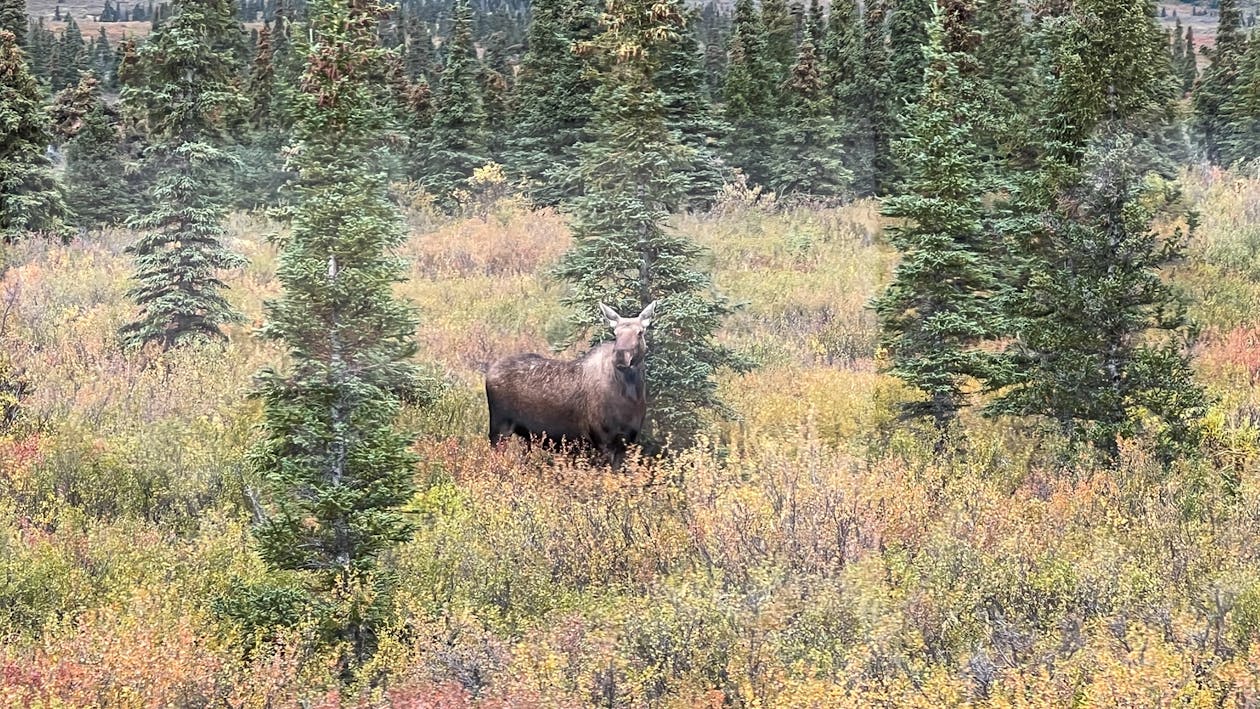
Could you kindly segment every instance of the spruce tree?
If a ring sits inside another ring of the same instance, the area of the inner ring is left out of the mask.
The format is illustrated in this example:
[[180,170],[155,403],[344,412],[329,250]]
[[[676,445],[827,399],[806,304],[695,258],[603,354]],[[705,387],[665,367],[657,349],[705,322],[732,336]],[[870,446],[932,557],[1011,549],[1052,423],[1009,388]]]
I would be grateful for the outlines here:
[[659,68],[654,75],[655,86],[662,92],[666,124],[669,129],[677,132],[680,142],[690,150],[687,164],[680,169],[686,180],[684,208],[703,209],[711,206],[726,180],[727,167],[719,154],[721,139],[728,129],[718,118],[705,92],[705,84],[696,34],[695,12],[688,12],[684,18],[685,25],[673,29],[661,43]]
[[862,44],[862,23],[855,0],[835,0],[831,4],[825,41],[821,48],[822,81],[829,93],[828,101],[836,124],[842,128],[843,162],[852,177],[858,174],[869,175],[870,167],[855,130],[860,126],[858,98]]
[[765,58],[767,62],[773,87],[777,87],[787,76],[796,54],[795,23],[787,0],[762,0],[760,10],[761,22],[765,31]]
[[1225,104],[1233,94],[1241,72],[1240,61],[1245,42],[1245,37],[1242,30],[1242,16],[1237,0],[1220,0],[1215,46],[1209,52],[1210,62],[1193,94],[1198,137],[1206,158],[1216,164],[1224,164],[1223,145],[1228,140],[1229,122],[1223,114]]
[[1194,382],[1187,349],[1189,326],[1180,296],[1161,276],[1161,271],[1179,260],[1182,234],[1162,238],[1151,225],[1155,207],[1169,209],[1173,191],[1153,192],[1148,177],[1159,160],[1141,140],[1116,123],[1113,132],[1103,132],[1088,145],[1081,164],[1081,178],[1071,187],[1057,191],[1057,208],[1042,215],[1035,266],[1027,270],[1025,286],[1013,297],[1014,332],[1018,333],[1007,353],[1011,376],[1009,385],[990,409],[994,413],[1041,416],[1053,422],[1072,440],[1090,444],[1105,457],[1115,458],[1120,438],[1138,434],[1149,421],[1159,421],[1156,430],[1165,453],[1192,445],[1196,420],[1206,412],[1203,390]]
[[6,30],[13,34],[15,43],[19,47],[27,47],[27,40],[28,18],[25,0],[0,0],[0,30]]
[[1182,94],[1190,94],[1198,77],[1197,51],[1193,33],[1193,27],[1187,27],[1185,32],[1183,56],[1183,62],[1178,73],[1182,81]]
[[511,173],[526,184],[529,196],[537,204],[555,205],[576,195],[580,186],[574,176],[579,157],[576,146],[586,139],[592,108],[590,97],[594,87],[590,78],[585,75],[583,62],[576,52],[577,43],[589,40],[594,18],[587,3],[582,0],[539,0],[532,5],[533,15],[529,26],[528,49],[521,64],[512,123],[514,128],[508,140],[505,162]]
[[768,161],[770,170],[770,185],[777,193],[809,195],[826,198],[835,198],[846,192],[852,176],[843,164],[843,131],[834,114],[828,90],[823,81],[823,68],[812,39],[812,25],[807,25],[806,38],[801,45],[795,65],[784,88],[784,105],[771,156]]
[[0,241],[11,243],[31,233],[68,239],[70,234],[65,225],[66,208],[61,189],[45,151],[51,140],[48,118],[43,109],[43,95],[37,82],[29,71],[14,34],[6,29],[0,29]]
[[1019,113],[1026,108],[1029,97],[1029,88],[1034,80],[1033,74],[1032,43],[1029,30],[1024,18],[1024,3],[1020,0],[985,0],[977,5],[976,21],[981,33],[981,39],[975,53],[981,67],[988,78],[1014,112]]
[[265,434],[251,458],[270,489],[270,513],[254,530],[262,557],[273,568],[303,572],[312,591],[331,595],[337,639],[347,644],[351,662],[363,660],[374,648],[373,606],[363,602],[365,588],[381,589],[380,577],[371,575],[383,553],[409,537],[413,528],[400,509],[415,494],[414,460],[407,437],[396,428],[400,393],[414,382],[415,320],[412,309],[392,295],[393,284],[404,278],[403,264],[392,253],[404,240],[400,217],[388,198],[383,145],[391,117],[385,90],[377,81],[387,54],[377,43],[376,24],[384,9],[372,0],[317,0],[313,3],[307,68],[295,106],[294,153],[298,171],[291,231],[282,241],[277,275],[283,288],[282,297],[268,304],[263,336],[284,346],[288,354],[284,368],[264,370],[259,377]]
[[125,176],[126,164],[117,117],[102,99],[97,82],[88,76],[80,84],[87,89],[89,101],[75,133],[65,146],[67,195],[73,211],[75,224],[84,229],[122,223],[136,206],[131,187]]
[[434,115],[430,125],[424,163],[416,168],[424,170],[419,176],[420,181],[444,209],[451,210],[458,206],[458,193],[467,187],[467,182],[475,169],[489,162],[485,111],[479,83],[479,69],[472,34],[472,11],[468,0],[456,0],[453,30],[446,44],[446,60],[437,90]]
[[597,324],[596,302],[605,302],[621,312],[634,312],[659,299],[649,344],[647,375],[650,400],[648,438],[660,441],[671,436],[675,443],[687,444],[698,429],[697,414],[704,408],[719,407],[713,375],[719,368],[741,364],[733,354],[713,341],[713,335],[728,307],[724,300],[713,295],[709,276],[696,268],[700,251],[691,241],[667,228],[666,219],[684,197],[686,179],[678,170],[688,162],[690,152],[667,127],[663,97],[655,82],[668,29],[683,27],[681,0],[652,5],[653,0],[611,0],[604,15],[603,32],[592,42],[601,73],[595,97],[594,139],[586,148],[580,168],[585,194],[574,202],[574,244],[555,271],[571,287],[565,298],[579,332]]
[[88,70],[90,58],[85,41],[79,28],[73,17],[69,17],[58,44],[57,63],[54,67],[52,86],[54,91],[67,87],[76,85],[79,81],[82,73]]
[[896,0],[889,21],[889,88],[893,111],[898,116],[902,116],[917,99],[924,82],[923,70],[925,65],[924,46],[928,40],[927,26],[932,17],[935,2],[931,0]]
[[1226,139],[1222,148],[1222,154],[1227,162],[1260,160],[1260,39],[1253,37],[1247,44],[1240,61],[1240,73],[1232,94],[1222,107],[1222,112],[1228,127]]
[[241,319],[220,292],[227,286],[216,276],[218,271],[239,266],[244,261],[224,246],[225,171],[233,162],[224,148],[226,131],[246,109],[236,83],[241,71],[235,53],[242,35],[229,0],[175,0],[174,13],[136,52],[134,62],[127,66],[122,101],[127,115],[147,137],[146,170],[155,177],[148,189],[148,209],[129,220],[129,226],[142,234],[128,250],[136,262],[135,284],[128,294],[140,308],[137,320],[122,327],[123,341],[132,347],[154,342],[164,348],[226,337],[220,327]]
[[904,181],[899,192],[883,201],[883,214],[896,220],[889,231],[891,241],[902,255],[890,286],[873,302],[882,328],[881,347],[890,360],[889,372],[921,392],[922,398],[904,405],[905,416],[931,418],[944,438],[974,383],[992,381],[1001,362],[986,346],[1002,332],[1000,311],[994,296],[999,289],[996,249],[986,229],[988,216],[984,200],[991,187],[975,136],[988,130],[981,68],[974,54],[979,38],[974,26],[973,10],[965,0],[949,0],[945,10],[938,5],[930,26],[922,97],[907,115],[906,134],[894,145],[903,169]]
[[849,124],[854,156],[854,188],[860,194],[882,194],[893,174],[894,165],[891,155],[891,137],[895,129],[895,113],[893,104],[885,23],[886,5],[885,0],[873,0],[866,5],[862,21],[862,32],[852,99],[853,120]]
[[775,123],[775,63],[768,54],[765,28],[752,0],[737,0],[730,42],[726,82],[723,88],[724,117],[731,130],[725,144],[729,163],[741,169],[751,183],[764,186],[769,184],[770,171],[767,164]]

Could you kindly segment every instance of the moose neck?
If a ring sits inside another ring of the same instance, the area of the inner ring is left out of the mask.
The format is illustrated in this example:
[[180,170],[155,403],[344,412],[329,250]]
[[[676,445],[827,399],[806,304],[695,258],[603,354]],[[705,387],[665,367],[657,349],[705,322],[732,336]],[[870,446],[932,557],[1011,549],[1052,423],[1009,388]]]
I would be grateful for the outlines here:
[[637,401],[645,398],[644,375],[644,367],[642,362],[627,368],[612,367],[612,376],[616,384],[616,390],[628,398]]

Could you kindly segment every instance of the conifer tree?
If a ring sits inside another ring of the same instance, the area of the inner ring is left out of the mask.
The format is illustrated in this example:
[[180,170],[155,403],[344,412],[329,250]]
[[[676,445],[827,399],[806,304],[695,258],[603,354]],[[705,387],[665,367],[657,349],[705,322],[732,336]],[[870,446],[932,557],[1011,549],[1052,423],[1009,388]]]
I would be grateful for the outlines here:
[[893,173],[890,142],[895,120],[892,95],[885,23],[886,0],[873,0],[866,5],[862,23],[862,32],[852,99],[853,121],[849,124],[854,156],[854,188],[860,194],[878,194],[883,192]]
[[312,591],[330,595],[341,615],[333,618],[337,639],[347,644],[350,662],[363,660],[374,648],[373,606],[363,600],[363,588],[380,588],[380,578],[370,575],[382,554],[411,535],[412,526],[399,509],[415,494],[414,459],[407,437],[396,429],[400,393],[414,382],[415,320],[411,308],[393,296],[392,285],[403,279],[403,264],[391,253],[404,239],[399,216],[388,199],[382,147],[391,118],[385,88],[377,83],[387,52],[379,46],[375,29],[383,8],[372,0],[317,0],[313,4],[308,65],[295,106],[295,159],[299,171],[291,233],[282,240],[278,276],[284,290],[281,298],[268,304],[263,336],[286,347],[289,359],[283,369],[265,369],[259,377],[266,435],[251,457],[270,489],[271,512],[255,530],[263,559],[273,568],[303,572]]
[[1183,62],[1178,73],[1182,81],[1182,91],[1183,95],[1191,92],[1198,77],[1197,51],[1193,33],[1193,27],[1187,27],[1185,32],[1183,56]]
[[713,378],[716,369],[741,362],[712,339],[721,317],[730,310],[725,301],[712,295],[710,277],[696,268],[700,250],[686,238],[671,231],[664,222],[685,194],[686,182],[678,167],[687,164],[689,151],[666,125],[663,94],[655,85],[667,29],[684,27],[682,0],[652,5],[653,0],[612,0],[605,11],[602,33],[592,42],[601,73],[595,96],[594,140],[586,147],[580,169],[585,194],[573,203],[575,243],[555,272],[571,286],[565,298],[579,332],[596,324],[596,302],[605,302],[621,312],[637,312],[652,301],[660,300],[651,334],[647,378],[652,400],[647,436],[660,442],[670,435],[676,443],[686,444],[697,429],[697,414],[701,409],[718,406]]
[[843,161],[851,176],[869,173],[870,166],[861,162],[864,156],[855,132],[860,123],[857,113],[862,42],[862,24],[856,0],[835,0],[831,3],[825,40],[821,47],[822,81],[829,93],[828,101],[836,124],[842,128]]
[[1237,0],[1220,0],[1215,44],[1209,53],[1210,62],[1193,94],[1199,140],[1207,159],[1216,164],[1222,164],[1224,159],[1222,152],[1223,146],[1228,139],[1229,124],[1223,113],[1224,105],[1233,94],[1241,72],[1240,62],[1245,40],[1242,28],[1242,15]]
[[772,87],[777,87],[786,77],[792,65],[796,53],[795,30],[795,23],[787,0],[762,0],[760,10],[761,22],[765,32],[765,57],[771,77]]
[[580,186],[573,176],[579,159],[577,145],[586,139],[592,108],[590,97],[593,86],[576,51],[577,43],[590,40],[594,19],[587,3],[580,0],[539,0],[532,5],[533,14],[529,27],[528,50],[522,60],[513,117],[514,128],[508,140],[505,162],[512,174],[526,183],[529,196],[538,204],[555,205],[576,195]]
[[1159,421],[1160,446],[1167,452],[1191,445],[1195,422],[1206,410],[1205,396],[1193,378],[1186,347],[1190,329],[1181,299],[1159,273],[1180,258],[1181,233],[1163,239],[1152,228],[1153,206],[1176,195],[1153,193],[1147,178],[1156,160],[1140,139],[1114,123],[1115,133],[1102,133],[1086,148],[1081,167],[1082,179],[1057,193],[1060,209],[1043,214],[1036,263],[1026,274],[1027,283],[1014,297],[1015,332],[1020,333],[1008,351],[1012,384],[990,408],[995,413],[1042,416],[1053,422],[1072,440],[1088,443],[1109,459],[1117,454],[1119,438],[1138,434],[1147,419]]
[[891,284],[874,302],[883,333],[880,344],[890,359],[890,372],[921,392],[922,398],[904,405],[906,417],[930,417],[944,437],[966,399],[970,383],[992,380],[1001,361],[984,345],[1002,331],[995,293],[999,290],[996,250],[986,230],[985,194],[990,190],[976,136],[988,129],[980,66],[974,54],[979,38],[972,9],[965,0],[949,0],[937,6],[929,31],[923,91],[920,101],[908,112],[905,135],[894,145],[903,168],[904,181],[899,192],[883,201],[883,214],[898,220],[889,234],[902,257]]
[[765,28],[752,0],[737,0],[730,42],[726,82],[723,91],[724,117],[731,130],[726,142],[727,154],[731,164],[741,169],[750,181],[759,185],[767,185],[769,181],[768,157],[775,124],[775,75],[774,62],[768,54]]
[[89,56],[85,42],[81,32],[73,17],[68,17],[66,26],[58,43],[57,63],[54,67],[52,86],[54,91],[70,86],[74,86],[79,82],[82,73],[88,70],[89,62]]
[[1260,40],[1253,36],[1246,46],[1240,60],[1240,73],[1232,94],[1221,110],[1228,125],[1227,137],[1222,148],[1223,157],[1227,162],[1260,160]]
[[468,0],[456,0],[453,30],[447,42],[446,60],[437,91],[433,118],[429,127],[429,138],[420,181],[444,209],[451,210],[458,206],[457,192],[465,188],[474,170],[490,161],[487,144],[486,116],[478,78],[479,70],[472,34],[472,11]]
[[977,4],[976,22],[982,34],[980,42],[975,53],[982,69],[1008,105],[1016,114],[1026,109],[1033,78],[1032,41],[1024,17],[1024,3],[1019,0],[986,0]]
[[800,47],[796,63],[784,88],[784,106],[772,153],[769,159],[770,185],[776,192],[783,194],[805,194],[828,198],[838,197],[846,191],[852,176],[843,164],[843,131],[834,114],[828,90],[823,81],[822,62],[815,50],[812,25],[807,24],[806,37]]
[[245,111],[245,102],[236,85],[240,72],[236,50],[242,38],[230,0],[175,0],[174,12],[135,54],[135,61],[127,66],[122,98],[126,114],[149,139],[145,157],[149,173],[155,176],[148,190],[148,209],[128,221],[141,235],[128,250],[136,261],[135,283],[129,294],[140,308],[138,319],[122,328],[123,341],[132,347],[154,342],[164,348],[225,337],[221,326],[241,319],[220,292],[226,287],[216,272],[241,265],[242,259],[224,246],[225,170],[233,161],[224,148],[226,131]]
[[7,30],[14,35],[15,44],[19,47],[27,47],[27,40],[28,18],[25,0],[0,0],[0,30]]
[[924,47],[928,39],[927,26],[932,17],[934,4],[933,0],[896,0],[889,19],[889,90],[894,114],[900,116],[915,102],[924,83],[923,73],[925,64]]
[[70,235],[64,224],[66,210],[61,189],[45,151],[51,140],[48,118],[43,109],[43,96],[38,84],[30,73],[14,35],[6,29],[0,29],[0,242],[11,243],[32,233],[68,239]]
[[669,129],[678,133],[679,140],[689,151],[689,160],[679,169],[686,179],[684,207],[694,209],[703,209],[710,206],[726,180],[727,169],[719,154],[721,137],[728,129],[717,117],[705,92],[703,69],[696,36],[696,20],[693,11],[684,16],[684,25],[673,29],[661,42],[659,67],[654,76],[655,86],[662,92],[666,124]]
[[134,211],[135,205],[131,186],[125,176],[125,158],[121,144],[117,117],[102,99],[97,81],[89,75],[80,82],[80,91],[86,92],[88,101],[75,132],[65,147],[67,193],[74,215],[76,225],[84,229],[121,223]]

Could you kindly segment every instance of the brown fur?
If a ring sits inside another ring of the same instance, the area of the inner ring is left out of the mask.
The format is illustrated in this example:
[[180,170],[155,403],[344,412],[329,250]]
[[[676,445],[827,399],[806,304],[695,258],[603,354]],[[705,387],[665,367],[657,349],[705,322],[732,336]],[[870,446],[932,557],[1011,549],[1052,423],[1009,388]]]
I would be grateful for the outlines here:
[[636,442],[646,414],[647,398],[643,361],[646,353],[644,333],[653,312],[650,305],[639,318],[608,318],[617,335],[617,341],[598,344],[577,360],[562,361],[531,354],[517,355],[501,359],[492,364],[486,374],[486,392],[489,411],[489,440],[494,446],[514,435],[528,439],[539,438],[550,444],[587,444],[604,455],[615,468],[620,465],[628,446]]

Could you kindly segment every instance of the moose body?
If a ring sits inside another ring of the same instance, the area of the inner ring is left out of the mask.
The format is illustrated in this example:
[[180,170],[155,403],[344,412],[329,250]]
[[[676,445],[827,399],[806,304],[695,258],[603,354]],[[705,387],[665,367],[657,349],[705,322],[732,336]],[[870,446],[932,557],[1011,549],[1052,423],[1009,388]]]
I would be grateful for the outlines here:
[[575,361],[562,361],[531,354],[511,356],[494,362],[486,373],[486,391],[489,414],[489,439],[493,446],[514,435],[528,439],[538,438],[552,445],[585,443],[603,454],[615,468],[620,466],[628,446],[637,442],[646,415],[647,401],[644,362],[646,353],[645,332],[654,312],[654,302],[635,318],[623,318],[601,303],[601,311],[616,335],[616,340],[595,346]]

